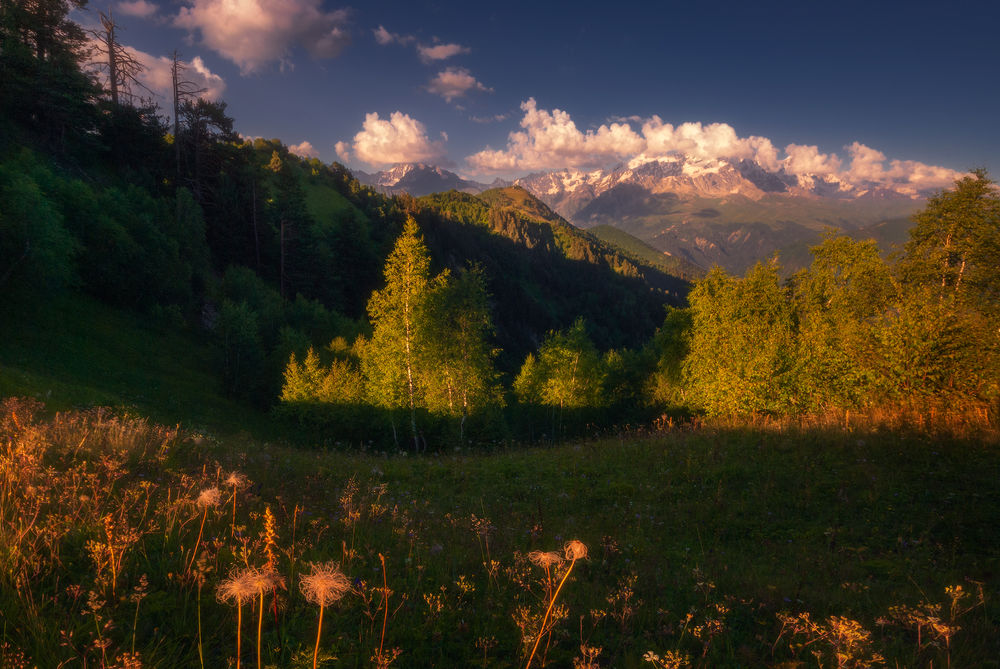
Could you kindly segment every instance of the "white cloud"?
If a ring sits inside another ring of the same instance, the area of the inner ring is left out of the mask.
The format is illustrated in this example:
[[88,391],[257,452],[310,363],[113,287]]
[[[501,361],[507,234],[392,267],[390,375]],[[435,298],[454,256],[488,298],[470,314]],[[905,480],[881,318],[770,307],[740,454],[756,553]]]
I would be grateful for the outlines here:
[[496,122],[500,122],[508,118],[508,114],[497,114],[492,116],[470,116],[468,120],[481,124],[488,124]]
[[435,76],[428,85],[427,90],[440,96],[450,103],[456,98],[465,96],[469,91],[477,91],[492,92],[492,89],[488,88],[473,77],[467,69],[450,67]]
[[303,158],[319,158],[319,153],[310,142],[306,140],[298,144],[289,146],[289,152]]
[[346,162],[350,161],[352,156],[349,144],[343,141],[338,141],[335,145],[335,151],[337,155],[342,161]]
[[786,146],[784,152],[788,155],[782,162],[784,169],[789,173],[798,175],[809,174],[821,176],[830,176],[838,173],[842,164],[841,159],[835,154],[825,154],[820,152],[816,145],[800,145],[792,143]]
[[301,46],[315,58],[333,58],[351,41],[346,28],[348,14],[346,10],[326,11],[321,7],[321,0],[186,0],[187,6],[182,7],[174,22],[176,26],[200,34],[202,43],[238,65],[243,74],[253,73],[274,62],[279,62],[283,67],[291,65],[291,50],[293,46]]
[[450,43],[449,44],[421,45],[417,45],[417,51],[421,59],[426,63],[447,59],[456,55],[465,54],[470,52],[469,48],[458,44]]
[[838,179],[855,185],[890,186],[897,191],[914,194],[918,192],[950,186],[962,173],[947,168],[928,165],[914,161],[887,160],[883,153],[857,142],[845,147],[850,159],[849,167],[836,153],[824,153],[815,145],[789,144],[780,151],[769,138],[758,136],[740,137],[732,126],[722,123],[689,122],[674,126],[655,116],[645,120],[637,132],[631,124],[642,120],[633,116],[613,117],[619,122],[602,125],[595,130],[580,131],[566,111],[538,109],[535,99],[531,98],[521,104],[524,115],[520,123],[521,129],[509,133],[506,148],[499,150],[486,149],[467,157],[467,162],[481,174],[506,173],[606,166],[617,161],[630,160],[640,163],[680,153],[698,159],[753,160],[771,171]]
[[[433,141],[428,137],[425,126],[419,121],[399,111],[391,113],[389,120],[381,119],[377,113],[367,114],[361,131],[354,136],[352,150],[357,159],[372,166],[411,162],[439,162],[444,160],[446,154],[444,146],[447,136],[442,133],[442,140]],[[349,155],[347,145],[343,142],[338,142],[336,150],[338,155],[346,159]]]
[[394,43],[405,45],[414,42],[416,38],[411,35],[404,35],[390,32],[381,25],[373,31],[374,36],[377,43],[384,46]]
[[119,13],[127,16],[131,16],[141,18],[148,18],[157,13],[158,9],[157,5],[146,0],[133,0],[131,1],[125,1],[117,3],[117,8]]
[[[172,109],[172,59],[165,56],[156,56],[125,45],[126,52],[144,68],[136,78],[153,93],[154,100],[164,109]],[[198,96],[211,101],[220,100],[226,88],[226,84],[222,77],[212,72],[200,57],[195,56],[191,61],[180,61],[184,68],[182,78],[191,84],[190,88],[204,90]],[[92,52],[90,65],[94,67],[102,65],[100,53]],[[139,88],[131,92],[140,98],[149,97],[149,93]],[[101,73],[103,82],[107,80],[106,71]],[[96,44],[96,40],[92,40],[90,44]]]
[[522,170],[556,169],[568,167],[592,167],[641,152],[645,145],[645,141],[626,124],[612,123],[584,133],[578,129],[568,113],[558,109],[551,111],[538,109],[536,101],[532,97],[520,105],[525,114],[520,124],[523,130],[510,133],[506,150],[485,150],[467,158],[471,165],[482,170],[504,172]]

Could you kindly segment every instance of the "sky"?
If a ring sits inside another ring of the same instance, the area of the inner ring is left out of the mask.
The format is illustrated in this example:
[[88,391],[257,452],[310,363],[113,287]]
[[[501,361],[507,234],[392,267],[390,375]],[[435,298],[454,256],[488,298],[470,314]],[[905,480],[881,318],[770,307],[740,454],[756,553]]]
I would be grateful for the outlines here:
[[130,0],[96,4],[76,17],[83,25],[98,25],[97,11],[110,8],[119,26],[119,39],[146,64],[145,82],[155,91],[169,91],[169,54],[176,49],[188,65],[187,75],[213,99],[225,101],[239,133],[249,137],[279,138],[296,152],[371,172],[399,162],[429,162],[482,181],[562,168],[590,169],[681,152],[701,158],[754,158],[767,167],[794,172],[945,187],[961,172],[981,166],[1000,176],[999,86],[1000,44],[996,29],[1000,8],[995,2],[729,2],[539,2],[366,1],[349,4],[319,0]]

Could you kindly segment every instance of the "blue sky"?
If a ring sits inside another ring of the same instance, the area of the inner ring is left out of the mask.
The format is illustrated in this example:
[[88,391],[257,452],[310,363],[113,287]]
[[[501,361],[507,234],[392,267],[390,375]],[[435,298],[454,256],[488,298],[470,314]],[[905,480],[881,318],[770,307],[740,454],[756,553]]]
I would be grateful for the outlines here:
[[[246,136],[275,137],[325,161],[337,160],[369,171],[408,159],[445,164],[463,175],[488,178],[562,167],[589,168],[673,150],[693,151],[705,157],[750,157],[794,171],[901,179],[946,182],[957,171],[979,166],[1000,172],[1000,134],[995,113],[1000,103],[997,3],[725,2],[365,2],[349,5],[318,0],[136,0],[112,4],[124,42],[148,61],[151,88],[163,86],[163,57],[176,47],[192,65],[191,78],[206,82],[215,96],[228,102],[238,130]],[[97,4],[80,21],[96,23]]]

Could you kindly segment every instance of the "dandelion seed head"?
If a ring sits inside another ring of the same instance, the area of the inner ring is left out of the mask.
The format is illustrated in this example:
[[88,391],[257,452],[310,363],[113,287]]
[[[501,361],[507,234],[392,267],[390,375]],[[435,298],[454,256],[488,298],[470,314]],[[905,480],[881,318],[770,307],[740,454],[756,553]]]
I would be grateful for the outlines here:
[[221,491],[216,487],[203,489],[196,499],[195,503],[198,508],[205,508],[218,506],[221,501]]
[[237,471],[232,471],[224,481],[225,485],[235,488],[242,488],[247,484],[248,480],[245,475]]
[[564,562],[563,557],[557,552],[551,551],[547,552],[539,551],[531,551],[527,557],[531,563],[543,568],[556,567],[561,566]]
[[217,591],[217,599],[223,603],[232,602],[238,606],[250,600],[257,593],[256,582],[257,569],[243,569],[232,572],[230,577],[221,581]]
[[564,545],[565,558],[568,560],[575,560],[587,558],[588,554],[588,550],[585,544],[578,540],[571,540]]
[[324,607],[328,606],[340,600],[351,589],[351,582],[336,563],[329,562],[320,564],[312,563],[310,575],[300,578],[300,590],[308,601]]
[[252,581],[254,589],[259,592],[279,588],[285,589],[285,580],[278,572],[272,569],[258,569],[253,571]]

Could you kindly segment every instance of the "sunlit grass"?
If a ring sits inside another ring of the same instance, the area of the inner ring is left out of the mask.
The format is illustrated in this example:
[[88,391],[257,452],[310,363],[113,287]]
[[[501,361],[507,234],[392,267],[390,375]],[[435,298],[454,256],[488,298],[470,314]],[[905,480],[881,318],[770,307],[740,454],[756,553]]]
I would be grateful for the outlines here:
[[[9,622],[0,636],[4,656],[47,667],[66,662],[91,666],[261,666],[453,666],[520,667],[757,666],[799,662],[832,666],[870,665],[882,655],[891,666],[986,666],[1000,655],[997,591],[1000,452],[994,427],[951,417],[918,431],[864,427],[859,416],[821,429],[776,422],[687,426],[656,436],[583,442],[542,449],[507,449],[488,454],[459,452],[415,458],[401,454],[306,451],[156,427],[143,420],[98,411],[46,417],[28,403],[5,404],[0,421],[1,609]],[[251,662],[243,637],[243,605],[249,605],[257,628]],[[572,538],[586,545],[588,555],[554,552]]]

